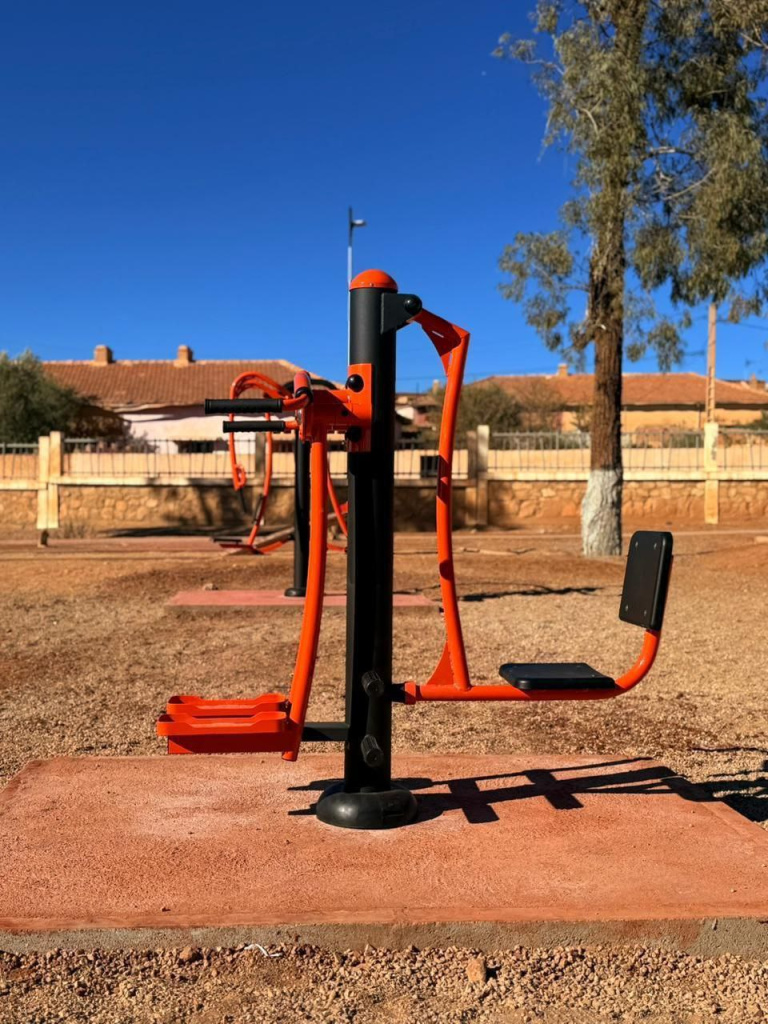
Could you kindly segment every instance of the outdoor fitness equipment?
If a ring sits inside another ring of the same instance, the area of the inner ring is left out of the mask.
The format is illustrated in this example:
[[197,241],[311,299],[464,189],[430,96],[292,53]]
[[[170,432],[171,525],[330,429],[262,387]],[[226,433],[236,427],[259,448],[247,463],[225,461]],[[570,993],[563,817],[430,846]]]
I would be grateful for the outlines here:
[[[247,537],[231,536],[216,536],[213,540],[223,548],[262,556],[275,551],[290,541],[294,540],[294,585],[285,591],[287,597],[303,597],[306,592],[309,538],[309,443],[302,440],[297,431],[294,438],[294,527],[263,535],[262,529],[270,495],[273,470],[274,443],[272,430],[266,432],[262,488],[253,516],[251,529]],[[249,390],[257,389],[274,401],[290,398],[292,394],[291,388],[260,372],[249,371],[237,376],[230,388],[230,401],[239,399]],[[245,512],[245,489],[248,479],[246,469],[239,460],[236,447],[236,433],[240,428],[228,426],[228,446],[233,485],[240,498]],[[346,507],[339,503],[329,471],[328,476],[328,489],[334,516],[343,536],[347,536]],[[221,413],[226,402],[207,400],[205,404],[205,414]],[[261,413],[267,422],[272,416],[267,410]],[[344,547],[329,545],[333,550],[345,551]],[[234,424],[235,414],[229,413],[230,424]],[[244,424],[245,429],[251,429],[251,424]],[[257,405],[264,405],[263,401],[256,400]]]
[[[321,794],[316,813],[323,822],[345,827],[371,829],[406,825],[417,812],[413,793],[391,781],[391,704],[437,700],[486,701],[602,700],[622,695],[639,683],[652,666],[659,647],[672,555],[672,534],[640,531],[631,538],[619,613],[620,619],[645,628],[642,650],[634,665],[615,680],[583,663],[528,664],[508,663],[499,667],[503,684],[472,685],[462,634],[453,563],[451,513],[452,463],[458,406],[470,334],[423,308],[418,296],[398,293],[395,280],[379,270],[359,274],[350,286],[350,364],[345,388],[316,390],[305,372],[296,375],[293,396],[256,401],[236,399],[223,403],[220,412],[290,413],[292,420],[264,420],[257,424],[226,423],[224,429],[293,430],[310,445],[311,477],[309,574],[297,659],[289,691],[243,700],[205,700],[196,696],[173,696],[157,725],[158,734],[167,739],[169,753],[280,752],[285,760],[296,761],[302,740],[345,742],[344,779]],[[435,346],[446,373],[445,399],[440,432],[436,505],[438,566],[446,633],[444,652],[427,681],[392,682],[393,514],[396,332],[411,322],[419,323]],[[320,630],[326,562],[327,439],[330,432],[345,433],[348,451],[349,534],[347,583],[346,713],[344,722],[310,723],[306,719]]]

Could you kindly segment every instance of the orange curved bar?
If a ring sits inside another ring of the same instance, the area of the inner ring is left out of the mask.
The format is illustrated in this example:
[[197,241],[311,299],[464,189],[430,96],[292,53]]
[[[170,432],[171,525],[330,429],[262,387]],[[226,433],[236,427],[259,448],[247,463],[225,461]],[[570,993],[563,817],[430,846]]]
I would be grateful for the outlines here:
[[327,436],[321,435],[312,441],[310,455],[310,538],[307,586],[298,651],[289,696],[290,707],[289,721],[293,730],[293,746],[283,753],[283,760],[296,761],[307,710],[316,661],[323,607],[327,553],[327,476],[328,470],[327,447]]
[[[294,375],[293,390],[293,395],[283,400],[283,409],[287,412],[296,412],[306,407],[312,400],[312,382],[309,374],[305,371],[299,371]],[[297,394],[300,390],[302,394]]]
[[653,666],[660,646],[661,632],[654,630],[646,630],[640,655],[630,669],[616,680],[616,686],[623,692],[630,690],[644,678]]
[[629,670],[617,679],[613,689],[582,689],[525,691],[508,684],[473,685],[467,690],[461,691],[454,685],[429,682],[422,685],[412,682],[405,682],[404,687],[406,705],[424,701],[524,701],[528,702],[582,700],[605,700],[619,696],[636,686],[648,673],[653,665],[660,645],[661,631],[647,630],[644,636],[641,654]]
[[423,309],[414,319],[419,323],[435,345],[446,372],[446,386],[440,431],[438,454],[438,475],[436,505],[436,522],[439,576],[446,630],[446,644],[444,652],[427,685],[451,685],[459,692],[468,692],[471,685],[462,631],[455,580],[452,534],[452,468],[458,410],[470,336],[468,332]]
[[[292,395],[289,390],[268,376],[255,371],[247,371],[236,378],[231,385],[229,398],[234,399],[239,398],[243,393],[251,389],[258,389],[271,398],[279,398],[284,400]],[[237,460],[235,434],[229,434],[228,439],[228,447],[234,488],[237,492],[242,489],[247,482],[247,475],[245,469]],[[271,479],[272,461],[272,441],[271,434],[267,434],[267,440],[268,448],[265,452],[265,487],[267,494],[262,493],[262,518]],[[235,415],[230,413],[228,419],[234,421]],[[267,469],[269,473],[269,481],[266,480]]]

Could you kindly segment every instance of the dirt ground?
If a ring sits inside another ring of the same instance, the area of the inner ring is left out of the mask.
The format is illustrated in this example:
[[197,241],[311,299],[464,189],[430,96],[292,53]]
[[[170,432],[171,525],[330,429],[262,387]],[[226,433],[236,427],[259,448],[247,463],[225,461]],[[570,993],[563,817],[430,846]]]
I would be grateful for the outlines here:
[[[480,963],[469,950],[368,951],[341,955],[307,948],[248,949],[0,955],[0,1022],[46,1024],[50,1021],[276,1022],[537,1021],[755,1021],[768,1019],[768,964],[731,958],[706,959],[645,949],[502,950]],[[152,726],[168,695],[181,692],[215,696],[245,696],[285,687],[290,680],[300,613],[296,609],[216,612],[215,616],[165,609],[165,600],[181,588],[281,588],[290,580],[290,548],[266,558],[224,557],[207,541],[126,540],[57,542],[42,551],[26,543],[0,543],[0,782],[5,782],[30,759],[64,755],[162,753]],[[768,630],[768,546],[748,531],[701,532],[676,537],[676,556],[661,654],[649,679],[620,701],[530,705],[434,705],[395,709],[395,750],[651,754],[764,827],[768,821],[768,715],[764,677]],[[456,535],[458,577],[472,681],[494,681],[503,661],[585,660],[609,674],[621,672],[637,655],[640,632],[616,619],[623,567],[620,559],[586,561],[579,557],[577,537],[521,533]],[[441,652],[441,617],[429,608],[395,613],[395,679],[424,679]],[[310,717],[324,721],[341,715],[345,615],[332,609],[326,613]],[[396,544],[396,589],[437,595],[434,535],[399,535]],[[331,554],[328,590],[344,587],[345,557]]]

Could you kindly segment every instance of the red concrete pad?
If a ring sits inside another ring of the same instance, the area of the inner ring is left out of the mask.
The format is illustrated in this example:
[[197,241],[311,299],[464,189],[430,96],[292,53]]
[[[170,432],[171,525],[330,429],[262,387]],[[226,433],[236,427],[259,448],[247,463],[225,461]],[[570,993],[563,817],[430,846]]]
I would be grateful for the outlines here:
[[[217,590],[211,591],[195,590],[179,592],[168,600],[167,606],[177,608],[216,609],[220,608],[237,609],[257,607],[302,607],[304,602],[302,598],[287,598],[282,590]],[[412,593],[394,593],[393,598],[394,607],[402,608],[431,606],[435,603],[422,594]],[[346,593],[326,593],[323,607],[346,607]]]
[[302,754],[295,765],[267,756],[57,759],[29,764],[0,795],[0,948],[68,946],[293,941],[317,941],[331,946],[468,944],[492,949],[521,943],[643,941],[703,952],[730,951],[763,956],[768,948],[768,834],[653,761],[581,757],[440,755],[397,758],[397,771],[419,795],[420,817],[412,826],[385,832],[353,832],[321,824],[308,808],[341,767],[340,754]]

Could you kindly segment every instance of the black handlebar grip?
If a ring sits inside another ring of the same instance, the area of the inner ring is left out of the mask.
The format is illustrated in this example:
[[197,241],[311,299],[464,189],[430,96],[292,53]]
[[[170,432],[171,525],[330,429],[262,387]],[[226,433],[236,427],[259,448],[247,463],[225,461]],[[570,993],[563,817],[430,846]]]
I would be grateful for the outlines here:
[[282,433],[287,431],[287,427],[285,421],[279,420],[262,420],[260,421],[223,421],[221,430],[225,433],[268,432]]
[[237,414],[274,414],[283,412],[283,399],[266,398],[268,399],[205,399],[204,408],[205,415],[230,413]]
[[366,734],[363,738],[360,745],[363,759],[368,766],[373,767],[378,767],[383,764],[385,757],[384,753],[377,740],[372,734]]

